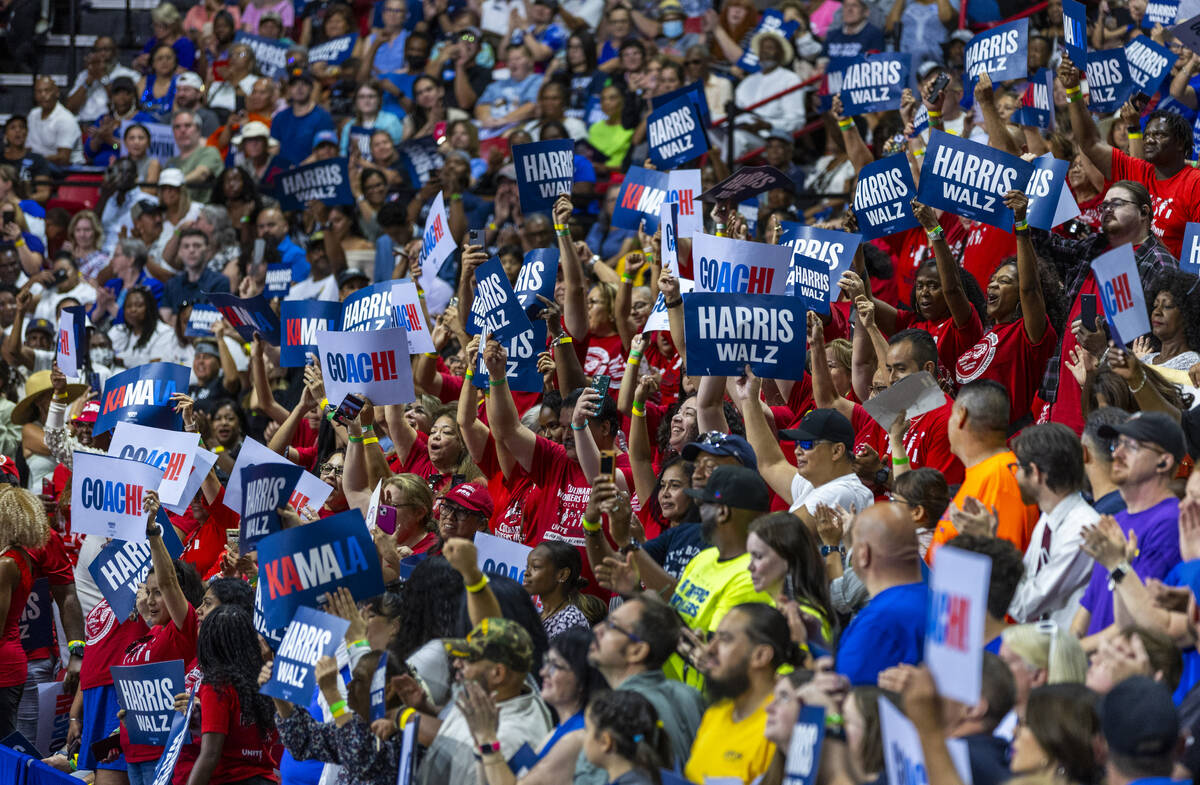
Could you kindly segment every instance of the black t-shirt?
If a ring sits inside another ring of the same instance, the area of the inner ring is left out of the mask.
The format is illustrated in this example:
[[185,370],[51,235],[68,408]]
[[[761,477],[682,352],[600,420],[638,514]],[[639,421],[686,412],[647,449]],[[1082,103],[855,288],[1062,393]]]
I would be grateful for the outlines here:
[[[453,84],[456,77],[456,64],[452,61],[448,61],[443,68],[443,78],[445,85],[445,102],[448,107],[464,109],[470,113],[474,107],[463,107],[459,105]],[[481,95],[492,80],[492,70],[473,64],[468,66],[467,79],[477,98]]]
[[5,146],[3,154],[0,154],[0,162],[9,164],[17,169],[17,180],[31,185],[37,178],[42,177],[48,178],[52,176],[49,165],[45,158],[41,155],[31,151],[25,152],[17,158],[10,158],[8,154],[8,148]]

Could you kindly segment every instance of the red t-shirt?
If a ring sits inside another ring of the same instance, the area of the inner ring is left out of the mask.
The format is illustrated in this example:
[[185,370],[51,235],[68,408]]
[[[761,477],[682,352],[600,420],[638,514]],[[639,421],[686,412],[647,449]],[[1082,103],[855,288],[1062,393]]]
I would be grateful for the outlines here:
[[953,369],[961,355],[969,350],[979,341],[983,334],[982,322],[977,311],[972,306],[970,322],[963,328],[956,327],[952,316],[938,322],[921,319],[919,315],[911,311],[898,311],[896,323],[897,331],[911,328],[924,330],[930,333],[937,343],[939,363],[944,368]]
[[[914,284],[916,271],[925,260],[930,257],[930,249],[927,234],[923,227],[918,226],[881,239],[882,247],[889,252],[893,259],[895,267],[893,279],[896,283],[896,298],[898,303],[907,303],[911,301],[911,294]],[[939,223],[952,250],[961,247],[966,238],[966,230],[958,217],[944,212],[939,219]]]
[[975,278],[982,290],[986,291],[991,276],[1001,261],[1016,254],[1016,239],[1013,233],[979,222],[974,222],[967,236],[961,263],[962,267]]
[[1180,258],[1183,236],[1188,222],[1200,220],[1200,171],[1186,165],[1177,173],[1170,178],[1158,179],[1154,165],[1146,161],[1132,157],[1114,147],[1112,151],[1111,172],[1113,181],[1130,180],[1142,183],[1149,190],[1153,204],[1152,229],[1174,257]]
[[903,441],[904,447],[912,468],[930,467],[941,471],[949,485],[962,484],[965,470],[960,460],[951,452],[948,437],[948,430],[953,402],[947,397],[943,406],[910,420]]
[[235,783],[255,777],[262,777],[273,782],[280,782],[271,754],[275,733],[265,734],[255,725],[245,723],[241,716],[240,697],[231,686],[213,687],[206,683],[200,683],[199,694],[202,733],[218,733],[226,735],[220,758],[209,780],[214,783]]
[[426,480],[432,476],[440,473],[430,460],[428,456],[428,434],[417,430],[416,436],[405,459],[400,461],[397,454],[393,454],[389,459],[389,465],[394,473],[414,473]]
[[1004,385],[1010,395],[1010,423],[1016,423],[1030,413],[1034,398],[1045,372],[1046,365],[1057,347],[1057,334],[1047,317],[1045,331],[1039,343],[1031,344],[1025,330],[1023,317],[1011,322],[997,325],[987,332],[975,346],[959,358],[955,371],[958,384],[964,384],[982,378],[992,379]]
[[1097,195],[1091,199],[1078,203],[1081,213],[1077,220],[1089,226],[1096,231],[1100,231],[1102,218],[1101,214],[1100,205],[1104,200],[1110,183],[1106,183]]
[[[187,663],[195,659],[198,628],[198,621],[194,609],[189,604],[182,628],[176,627],[173,621],[151,628],[149,633],[133,643],[124,654],[122,665],[136,665],[180,659]],[[156,759],[162,755],[163,747],[152,745],[137,745],[130,742],[126,727],[121,723],[121,745],[128,762],[144,762]]]
[[[45,544],[40,548],[28,551],[33,564],[34,581],[41,577],[47,577],[50,586],[61,586],[74,584],[74,574],[72,564],[64,545],[62,537],[58,532],[51,530]],[[26,650],[28,660],[44,659],[54,657],[58,646],[53,645]],[[57,637],[57,625],[51,625],[52,640]]]
[[202,578],[206,580],[220,570],[220,561],[227,545],[226,529],[239,529],[239,516],[223,504],[225,490],[223,487],[211,504],[206,502],[202,492],[197,494],[198,499],[208,512],[208,517],[202,525],[197,523],[190,507],[183,516],[171,516],[172,522],[185,532],[183,553],[180,559],[193,565]]
[[24,685],[27,673],[27,657],[20,641],[20,619],[29,597],[33,582],[33,564],[28,554],[18,547],[5,549],[3,556],[11,557],[17,566],[19,573],[17,584],[11,589],[9,609],[0,640],[0,687]]
[[495,441],[489,431],[482,458],[478,465],[480,469],[489,479],[488,488],[494,502],[494,512],[489,523],[491,534],[517,542],[528,544],[527,516],[524,511],[535,504],[534,498],[537,488],[527,472],[523,470],[519,463],[514,461],[512,476],[505,478],[496,455]]
[[1081,295],[1086,294],[1096,295],[1097,322],[1103,321],[1103,302],[1096,279],[1089,269],[1076,298],[1071,305],[1066,322],[1067,328],[1063,335],[1058,367],[1059,379],[1054,402],[1050,406],[1049,421],[1061,423],[1071,428],[1078,434],[1082,434],[1085,422],[1082,410],[1082,390],[1067,366],[1071,353],[1079,344],[1074,333],[1069,327],[1081,314]]
[[607,374],[611,377],[610,394],[615,396],[619,390],[619,383],[624,375],[626,356],[619,334],[604,337],[589,335],[582,341],[578,340],[574,343],[584,374],[590,377],[600,374]]
[[112,665],[122,665],[125,653],[129,646],[146,635],[150,631],[138,613],[123,622],[118,620],[106,600],[102,600],[94,606],[85,619],[85,633],[86,653],[81,664],[80,677],[80,688],[85,690],[94,687],[111,685],[113,681],[110,669]]

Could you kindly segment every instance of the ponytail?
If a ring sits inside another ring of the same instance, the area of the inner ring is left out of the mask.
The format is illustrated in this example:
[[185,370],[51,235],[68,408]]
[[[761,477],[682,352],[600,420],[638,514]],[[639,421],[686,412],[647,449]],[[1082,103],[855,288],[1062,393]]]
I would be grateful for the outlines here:
[[625,690],[615,690],[600,694],[592,699],[587,710],[596,731],[607,731],[614,740],[616,755],[627,760],[637,768],[648,774],[656,785],[661,785],[660,769],[673,767],[674,757],[670,739],[652,704],[641,693]]

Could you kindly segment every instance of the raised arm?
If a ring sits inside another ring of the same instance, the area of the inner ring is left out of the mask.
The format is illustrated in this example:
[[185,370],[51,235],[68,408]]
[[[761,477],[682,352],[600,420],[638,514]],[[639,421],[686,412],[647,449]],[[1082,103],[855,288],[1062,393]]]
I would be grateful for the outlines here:
[[739,406],[745,422],[746,437],[756,454],[759,472],[774,492],[790,504],[792,500],[792,480],[796,475],[796,468],[787,461],[774,432],[767,421],[761,401],[761,381],[751,374],[735,383],[735,403]]
[[809,349],[814,403],[819,408],[834,408],[849,420],[852,416],[854,404],[848,399],[837,395],[829,370],[826,358],[826,350],[821,319],[817,312],[807,311]]
[[[1027,227],[1016,231],[1017,261],[1021,307],[1026,335],[1032,344],[1038,344],[1044,335],[1047,327],[1046,309],[1037,268],[1037,259]],[[1006,205],[1013,210],[1015,224],[1020,225],[1025,223],[1028,198],[1022,191],[1012,190],[1005,194],[1004,200]]]
[[531,470],[536,446],[536,435],[521,422],[506,379],[507,357],[505,350],[497,341],[489,340],[484,350],[484,361],[488,371],[490,381],[488,409],[490,427],[497,445],[503,444],[526,471]]
[[953,256],[943,231],[938,222],[933,209],[914,200],[912,204],[914,214],[927,233],[936,260],[942,292],[956,327],[961,329],[967,327],[971,320],[973,307],[966,295],[959,272],[960,268]]
[[1112,148],[1102,140],[1098,129],[1084,101],[1080,86],[1080,72],[1065,53],[1058,68],[1058,78],[1066,90],[1069,107],[1069,116],[1074,139],[1080,150],[1099,170],[1107,180],[1112,179]]
[[686,351],[683,306],[683,302],[678,279],[670,273],[664,270],[658,281],[659,291],[663,294],[664,304],[667,309],[670,335],[679,355],[685,358],[684,363],[686,372]]
[[146,533],[151,553],[153,570],[156,578],[162,602],[176,628],[181,631],[185,624],[190,606],[181,588],[173,561],[163,541],[161,527],[155,520],[160,507],[159,499],[156,491],[147,491],[143,502],[147,517]]
[[696,399],[697,411],[697,426],[701,434],[713,431],[728,433],[729,427],[723,407],[726,384],[725,377],[704,376],[700,378]]
[[274,422],[281,425],[287,418],[289,413],[287,409],[275,399],[271,390],[264,357],[264,341],[256,336],[251,346],[250,371],[252,388],[259,408]]
[[478,465],[482,460],[484,455],[489,434],[489,427],[478,420],[478,390],[472,382],[471,366],[478,353],[480,337],[476,335],[467,346],[466,352],[468,359],[468,374],[463,383],[457,406],[457,419],[462,436],[473,461]]
[[[586,299],[586,285],[582,265],[568,231],[556,229],[564,282],[564,319],[567,331],[573,338],[582,339],[589,334]],[[569,195],[564,194],[559,196],[553,208],[554,222],[556,226],[566,226],[570,218],[572,206]]]
[[857,127],[852,118],[848,118],[843,115],[843,108],[840,96],[836,95],[832,98],[831,114],[838,123],[847,155],[857,176],[861,169],[875,160],[874,156],[859,132]]
[[985,127],[989,140],[989,147],[1018,156],[1022,153],[1013,142],[1005,122],[1001,117],[995,105],[993,87],[991,79],[987,72],[982,72],[978,80],[974,92],[975,98],[983,114]]
[[503,616],[499,603],[486,581],[486,577],[478,567],[478,555],[474,542],[461,538],[451,538],[443,545],[443,554],[446,559],[461,575],[467,588],[467,604],[469,617],[473,627],[488,618],[499,618]]

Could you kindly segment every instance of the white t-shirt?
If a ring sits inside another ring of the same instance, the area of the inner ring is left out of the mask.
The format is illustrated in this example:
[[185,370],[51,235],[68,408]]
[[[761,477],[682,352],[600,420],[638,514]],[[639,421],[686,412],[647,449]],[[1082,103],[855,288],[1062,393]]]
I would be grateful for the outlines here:
[[339,292],[336,281],[336,276],[331,274],[320,280],[314,280],[311,275],[302,281],[293,283],[287,295],[284,300],[315,300],[337,302]]
[[115,355],[123,361],[126,368],[132,368],[153,361],[162,361],[173,355],[173,344],[177,343],[173,329],[165,323],[160,321],[152,335],[143,347],[137,347],[139,336],[123,324],[113,327],[109,333]]
[[815,486],[805,478],[798,474],[794,476],[791,487],[793,502],[788,511],[795,512],[802,506],[811,514],[815,514],[818,505],[823,504],[831,506],[841,505],[846,510],[863,511],[874,502],[874,496],[854,473],[850,472],[834,479],[820,486]]
[[28,130],[28,143],[32,151],[47,157],[57,155],[60,148],[67,148],[72,151],[70,159],[71,163],[83,164],[82,136],[77,117],[58,102],[48,117],[44,118],[42,109],[35,107],[29,113],[27,118]]
[[[79,119],[83,122],[93,122],[109,112],[107,88],[115,78],[124,76],[130,78],[136,86],[141,76],[139,73],[117,63],[111,71],[88,89],[85,102],[79,113]],[[79,73],[70,90],[70,95],[85,87],[88,77],[88,73],[85,69]]]
[[104,233],[104,240],[101,249],[104,253],[111,256],[112,252],[120,238],[119,234],[122,227],[126,229],[127,236],[132,237],[133,223],[131,212],[133,206],[139,201],[150,196],[136,186],[125,195],[123,204],[118,204],[116,195],[111,196],[107,201],[101,216],[101,222]]
[[[57,324],[56,312],[58,304],[64,299],[73,298],[79,301],[80,305],[89,306],[95,302],[96,296],[95,287],[81,279],[78,284],[70,290],[64,293],[60,293],[55,289],[46,290],[38,285],[31,287],[31,292],[36,295],[41,294],[33,313],[33,318],[44,318]],[[41,288],[41,292],[34,291]]]

